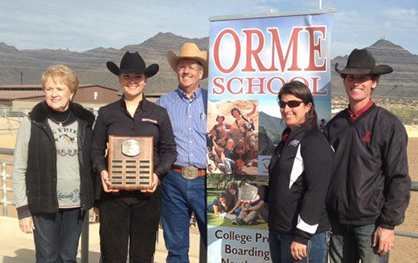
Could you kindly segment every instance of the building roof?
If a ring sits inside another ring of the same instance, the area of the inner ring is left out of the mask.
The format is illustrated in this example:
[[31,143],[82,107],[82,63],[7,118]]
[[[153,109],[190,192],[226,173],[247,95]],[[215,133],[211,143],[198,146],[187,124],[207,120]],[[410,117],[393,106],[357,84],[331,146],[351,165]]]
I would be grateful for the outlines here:
[[32,90],[34,91],[26,90],[18,90],[20,91],[12,90],[0,90],[0,100],[4,101],[8,101],[18,99],[29,98],[41,96],[44,96],[44,94],[42,90]]
[[[28,84],[26,85],[0,85],[0,101],[9,101],[19,99],[26,99],[39,97],[43,97],[44,93],[42,90],[42,84]],[[78,89],[81,89],[93,87],[97,87],[110,90],[115,92],[116,90],[112,88],[94,84],[80,84]]]
[[22,85],[14,84],[11,84],[7,85],[0,85],[0,89],[9,88],[42,88],[42,85],[40,84],[28,84]]

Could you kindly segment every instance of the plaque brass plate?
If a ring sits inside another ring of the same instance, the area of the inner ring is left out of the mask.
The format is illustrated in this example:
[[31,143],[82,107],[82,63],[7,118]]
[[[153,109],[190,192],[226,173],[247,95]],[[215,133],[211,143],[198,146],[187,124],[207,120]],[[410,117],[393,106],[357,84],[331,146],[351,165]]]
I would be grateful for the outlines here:
[[151,188],[153,175],[153,144],[153,137],[139,136],[123,136],[109,135],[108,171],[111,184],[111,188],[122,190],[139,190]]
[[245,201],[255,201],[256,198],[258,193],[258,189],[256,186],[250,185],[244,185],[239,188],[239,199]]

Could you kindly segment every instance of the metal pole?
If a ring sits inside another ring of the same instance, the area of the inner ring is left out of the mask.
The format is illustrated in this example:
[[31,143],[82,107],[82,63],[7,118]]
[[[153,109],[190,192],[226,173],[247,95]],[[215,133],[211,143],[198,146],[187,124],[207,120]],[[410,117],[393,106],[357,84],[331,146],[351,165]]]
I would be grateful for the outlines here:
[[400,236],[412,238],[418,238],[418,234],[416,233],[403,231],[399,231],[395,230],[395,235]]
[[0,154],[9,155],[13,155],[14,153],[14,149],[4,148],[0,148]]
[[200,238],[199,255],[199,263],[206,263],[207,261],[207,248],[204,243],[202,238]]
[[83,216],[85,216],[82,228],[81,241],[81,263],[88,263],[89,261],[89,216],[89,211],[84,211],[85,215]]
[[6,163],[2,163],[2,171],[1,173],[3,182],[2,186],[3,185],[2,189],[3,191],[3,216],[8,216],[8,210],[7,193],[7,180],[6,167]]
[[411,191],[418,191],[418,182],[412,182],[411,185]]
[[322,9],[322,0],[318,0],[318,9]]

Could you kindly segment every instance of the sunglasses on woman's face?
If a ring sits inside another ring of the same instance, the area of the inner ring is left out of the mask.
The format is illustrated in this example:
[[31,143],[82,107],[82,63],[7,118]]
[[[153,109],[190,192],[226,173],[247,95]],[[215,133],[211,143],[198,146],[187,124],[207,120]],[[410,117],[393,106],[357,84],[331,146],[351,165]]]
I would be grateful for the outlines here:
[[287,104],[289,107],[290,108],[294,108],[298,107],[302,102],[303,104],[303,101],[293,100],[292,100],[285,102],[281,101],[277,102],[279,103],[279,107],[281,108],[285,108]]

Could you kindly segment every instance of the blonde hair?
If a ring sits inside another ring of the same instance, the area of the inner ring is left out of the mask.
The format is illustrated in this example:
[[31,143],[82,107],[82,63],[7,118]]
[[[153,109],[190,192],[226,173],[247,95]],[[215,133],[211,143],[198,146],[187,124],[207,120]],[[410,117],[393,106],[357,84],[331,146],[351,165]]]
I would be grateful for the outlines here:
[[49,77],[53,80],[54,83],[61,82],[67,86],[71,92],[75,95],[79,87],[79,82],[78,78],[76,74],[73,70],[66,66],[61,64],[51,66],[47,68],[46,72],[44,72],[41,78],[42,89],[44,90],[45,89],[45,85]]

